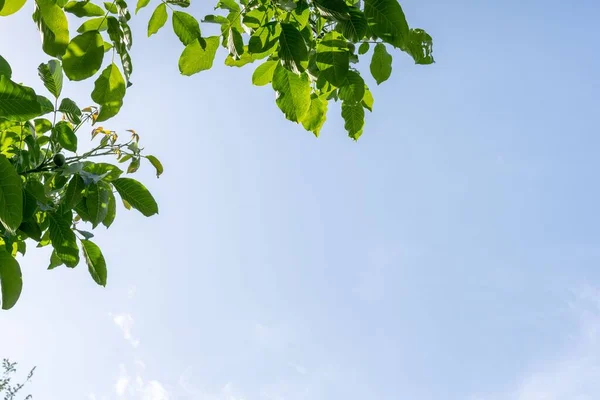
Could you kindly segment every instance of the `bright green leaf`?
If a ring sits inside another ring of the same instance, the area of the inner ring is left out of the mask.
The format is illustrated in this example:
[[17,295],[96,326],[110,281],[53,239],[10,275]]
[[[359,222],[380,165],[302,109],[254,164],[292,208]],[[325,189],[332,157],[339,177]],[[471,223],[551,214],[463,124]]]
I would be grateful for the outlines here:
[[13,232],[17,230],[22,221],[23,207],[23,197],[21,185],[21,180],[14,167],[4,155],[0,155],[0,222],[8,231]]
[[118,67],[112,63],[104,69],[102,73],[95,82],[94,89],[91,94],[92,100],[101,106],[97,121],[104,121],[116,115],[119,111],[123,104],[123,99],[126,93],[126,86],[125,81]]
[[321,129],[326,120],[326,116],[328,105],[328,101],[324,98],[313,95],[311,99],[310,107],[308,111],[302,118],[302,124],[305,129],[314,133],[315,136],[318,137]]
[[250,38],[248,46],[249,52],[252,53],[253,57],[257,59],[261,59],[273,54],[279,43],[279,38],[282,31],[281,25],[277,22],[273,21],[266,24],[255,31]]
[[65,11],[73,14],[80,18],[83,17],[104,16],[104,10],[100,7],[93,3],[89,1],[69,1],[64,7]]
[[360,74],[354,71],[349,71],[346,77],[344,84],[340,87],[339,94],[339,98],[344,101],[357,103],[362,101],[364,97],[365,89],[365,83],[363,79]]
[[388,53],[386,48],[384,44],[378,43],[375,47],[370,65],[370,70],[373,77],[376,81],[378,85],[387,80],[390,76],[392,72],[392,56]]
[[81,240],[84,257],[87,263],[89,272],[93,279],[97,284],[102,286],[106,286],[107,276],[107,272],[106,263],[103,255],[99,247],[94,243],[89,240]]
[[144,157],[155,167],[156,173],[157,179],[164,171],[164,169],[161,162],[154,156],[152,155],[148,155]]
[[2,298],[2,309],[7,310],[13,307],[19,299],[22,289],[22,278],[20,266],[14,258],[7,250],[4,246],[0,246],[0,282]]
[[66,53],[63,59],[63,68],[68,78],[75,81],[83,80],[92,76],[100,69],[104,54],[104,41],[100,33],[96,31],[90,31],[79,35],[72,39],[67,48]]
[[110,189],[106,183],[102,182],[94,183],[88,186],[86,197],[86,205],[90,221],[94,228],[103,221],[107,214],[108,210],[109,193]]
[[421,29],[411,29],[407,39],[401,49],[412,56],[416,64],[428,65],[434,63],[434,59],[432,54],[433,50],[433,44],[431,36]]
[[254,72],[252,76],[252,83],[257,86],[262,86],[266,85],[272,81],[274,72],[279,62],[275,61],[269,60],[258,66]]
[[[110,13],[117,14],[118,12],[118,10],[116,6],[113,2],[104,2],[103,4],[106,10],[110,12]],[[148,1],[149,3],[149,0]]]
[[62,57],[66,50],[69,42],[69,35],[67,18],[63,10],[51,0],[36,0],[33,18],[37,25],[42,37],[42,48],[45,53],[54,57]]
[[200,38],[201,34],[200,27],[198,21],[194,17],[187,13],[179,11],[173,11],[172,20],[173,30],[180,40],[186,46],[195,40]]
[[109,182],[116,179],[120,177],[123,171],[116,166],[112,164],[106,163],[98,163],[86,162],[82,170],[94,175],[103,177],[101,179],[106,182]]
[[352,139],[357,140],[362,134],[364,126],[364,109],[361,104],[357,103],[347,102],[342,102],[342,111],[341,115],[345,122],[344,126],[347,131],[349,135]]
[[150,0],[138,0],[136,7],[136,9],[135,13],[137,14],[139,10],[147,6],[150,2]]
[[74,132],[71,126],[68,122],[64,121],[59,121],[55,126],[53,130],[53,134],[56,138],[59,144],[64,148],[72,152],[76,152],[77,148],[77,137]]
[[152,195],[150,193],[140,182],[130,178],[119,178],[112,182],[115,188],[122,198],[125,201],[144,215],[148,217],[158,213],[158,206]]
[[73,218],[71,210],[61,209],[56,212],[49,212],[47,213],[49,220],[49,234],[52,245],[57,255],[68,267],[73,268],[79,263],[79,249],[77,245],[75,235],[71,229],[71,226]]
[[92,18],[84,22],[77,30],[78,33],[82,33],[90,31],[103,31],[107,30],[107,19],[104,17],[98,17],[96,18]]
[[26,1],[27,0],[5,0],[1,2],[0,3],[0,16],[7,16],[15,13],[21,9],[24,5]]
[[34,120],[35,128],[36,133],[39,135],[44,133],[48,131],[52,128],[52,122],[47,119],[43,118],[39,118]]
[[364,96],[361,103],[363,107],[367,109],[372,113],[373,109],[374,99],[370,90],[365,86],[365,89]]
[[344,82],[349,69],[349,52],[343,35],[338,32],[333,31],[326,34],[318,44],[316,51],[316,64],[320,71],[320,76],[328,82],[337,87],[341,86]]
[[279,65],[278,65],[274,73],[272,83],[273,88],[276,92],[276,102],[278,106],[284,113],[287,119],[295,122],[299,122],[309,109],[311,101],[310,97],[311,91],[310,82],[307,74],[298,75]]
[[42,115],[41,107],[36,94],[31,88],[19,85],[10,80],[6,75],[0,75],[0,117],[9,119],[15,121],[26,121],[32,118]]
[[213,64],[217,49],[219,46],[219,37],[214,36],[203,39],[196,40],[186,46],[179,59],[179,69],[182,74],[187,76],[192,75],[201,71],[210,69]]
[[61,64],[58,60],[51,60],[45,64],[43,63],[38,66],[38,74],[47,90],[56,98],[59,97],[62,90],[63,80],[63,76]]
[[160,3],[154,11],[149,21],[148,26],[148,37],[158,32],[160,28],[164,26],[167,20],[168,16],[166,7],[166,3]]
[[55,268],[59,266],[64,264],[62,260],[58,256],[56,253],[57,252],[53,250],[51,254],[50,261],[50,263],[47,269],[50,270]]

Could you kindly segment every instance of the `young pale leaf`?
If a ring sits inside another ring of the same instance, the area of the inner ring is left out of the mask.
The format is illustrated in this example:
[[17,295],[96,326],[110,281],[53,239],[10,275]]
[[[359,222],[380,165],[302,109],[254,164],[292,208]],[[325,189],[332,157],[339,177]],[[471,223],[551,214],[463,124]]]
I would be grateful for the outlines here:
[[125,201],[144,215],[148,217],[155,214],[158,214],[158,206],[152,195],[150,193],[140,182],[130,178],[119,178],[112,182],[115,188],[122,198]]
[[266,85],[272,81],[274,72],[279,62],[275,61],[269,60],[258,66],[254,72],[252,76],[252,83],[257,86],[262,86]]
[[376,81],[378,85],[387,80],[391,76],[392,68],[392,56],[388,53],[384,44],[378,43],[375,47],[370,65],[370,70],[373,77]]
[[21,9],[24,5],[26,1],[27,0],[2,0],[4,1],[0,1],[0,16],[7,16],[15,13]]
[[66,50],[69,40],[68,22],[65,14],[62,8],[57,5],[51,0],[36,0],[33,18],[37,25],[42,37],[42,48],[45,53],[54,57],[62,57]]
[[100,122],[108,119],[116,115],[119,111],[123,104],[123,99],[126,93],[126,86],[125,81],[118,67],[112,63],[104,69],[102,73],[95,82],[94,89],[91,94],[92,100],[100,105],[100,111],[96,121]]
[[102,286],[106,286],[107,276],[107,272],[106,263],[103,255],[99,247],[94,243],[89,240],[81,240],[84,255],[88,268],[89,272],[93,279],[97,284]]
[[136,9],[135,13],[137,14],[139,10],[147,6],[150,2],[150,0],[138,0],[136,7]]
[[63,76],[61,64],[58,60],[51,60],[45,64],[43,63],[38,66],[38,74],[43,83],[46,88],[55,98],[59,97],[62,90],[63,80]]
[[212,68],[217,49],[219,46],[219,36],[213,36],[206,39],[202,38],[194,41],[186,46],[179,59],[179,69],[182,74],[188,76]]
[[278,65],[273,75],[272,86],[276,93],[276,102],[278,106],[284,113],[287,119],[295,122],[299,122],[309,109],[311,101],[310,97],[311,91],[310,82],[307,74],[298,75],[286,69],[280,65]]
[[148,38],[153,34],[157,33],[165,24],[168,18],[167,10],[166,8],[166,3],[162,3],[157,6],[152,15],[149,21],[148,26]]
[[83,17],[104,16],[104,10],[100,7],[96,5],[89,1],[69,1],[64,7],[65,11],[73,14],[80,18]]
[[363,42],[359,47],[358,51],[359,55],[363,55],[367,53],[369,50],[370,46],[368,42]]
[[106,228],[110,227],[114,221],[116,216],[116,200],[112,190],[109,190],[109,194],[108,207],[107,213],[102,223]]
[[79,35],[72,39],[67,48],[63,61],[63,66],[65,73],[69,79],[76,81],[84,80],[94,75],[101,67],[104,54],[104,41],[101,35],[98,31],[90,31]]
[[349,14],[350,18],[341,21],[337,24],[336,29],[342,33],[344,37],[353,42],[357,42],[363,39],[367,33],[368,27],[367,21],[363,12],[359,9],[355,7],[350,7]]
[[89,217],[93,227],[95,228],[98,224],[102,222],[106,216],[108,211],[109,193],[110,189],[106,183],[100,181],[100,182],[89,185],[87,189],[86,201],[86,205]]
[[349,135],[352,139],[357,140],[362,135],[364,126],[364,110],[361,104],[357,103],[350,102],[344,101],[342,104],[342,110],[341,115],[345,122],[344,126],[347,131]]
[[187,13],[179,11],[173,11],[172,20],[173,30],[180,40],[186,46],[195,40],[201,38],[201,34],[200,27],[198,21],[194,17]]
[[85,185],[83,179],[78,174],[74,174],[67,186],[65,194],[63,198],[63,203],[66,207],[71,209],[75,207],[81,200],[83,196],[82,192],[84,191]]
[[74,101],[68,98],[63,98],[59,106],[57,111],[62,112],[70,122],[77,125],[81,122],[80,118],[82,114],[82,112]]
[[164,171],[162,164],[156,157],[152,155],[145,156],[145,158],[152,164],[156,171],[156,175],[158,179],[160,176]]
[[23,211],[23,197],[21,185],[21,180],[15,169],[10,162],[4,155],[0,154],[0,222],[8,232],[15,232],[21,223]]
[[79,249],[77,245],[75,235],[71,228],[73,218],[71,210],[60,209],[56,212],[49,212],[47,213],[49,220],[49,231],[50,239],[58,257],[64,262],[67,267],[74,268],[79,262]]
[[397,0],[364,0],[364,12],[371,32],[378,37],[397,48],[402,48],[407,35],[409,34],[409,27],[402,9]]
[[19,264],[3,245],[0,248],[0,281],[2,300],[2,309],[7,310],[13,307],[19,299],[22,289],[22,279],[21,270]]
[[349,56],[350,56],[346,42],[342,34],[338,32],[333,31],[326,34],[317,45],[316,52],[316,64],[320,72],[320,76],[328,82],[337,87],[341,86],[345,81],[349,68]]
[[365,89],[365,83],[363,79],[360,74],[354,71],[349,71],[343,86],[340,87],[339,94],[339,98],[345,101],[359,103],[357,102],[361,102],[364,97]]
[[328,101],[324,98],[313,95],[311,99],[310,107],[308,111],[303,117],[301,122],[304,128],[308,131],[313,132],[316,137],[318,137],[321,129],[326,120],[326,116],[328,105]]
[[41,107],[36,94],[31,88],[19,85],[10,80],[6,75],[0,75],[0,118],[5,118],[14,121],[23,122],[36,117],[42,115]]
[[294,25],[287,23],[281,23],[281,33],[279,36],[279,56],[284,67],[296,74],[302,73],[308,67],[308,51],[303,36]]
[[78,33],[82,33],[90,31],[103,31],[107,30],[108,25],[107,24],[107,19],[104,17],[98,17],[96,18],[92,18],[84,22],[77,30]]
[[55,126],[53,130],[53,134],[56,139],[61,146],[67,150],[72,152],[76,152],[77,148],[77,137],[74,132],[71,126],[68,122],[64,121],[59,121]]

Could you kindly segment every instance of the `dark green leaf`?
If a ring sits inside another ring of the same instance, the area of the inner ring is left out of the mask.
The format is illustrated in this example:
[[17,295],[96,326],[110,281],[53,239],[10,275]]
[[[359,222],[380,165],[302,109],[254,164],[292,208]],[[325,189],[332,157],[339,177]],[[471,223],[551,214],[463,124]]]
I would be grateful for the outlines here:
[[52,245],[55,250],[57,255],[68,267],[73,268],[79,263],[79,250],[76,241],[75,235],[71,229],[71,226],[73,218],[71,210],[60,209],[56,212],[49,212],[47,213],[49,220],[49,232]]
[[316,7],[319,12],[323,17],[337,21],[341,21],[346,20],[350,18],[348,5],[346,4],[344,0],[313,0],[313,3]]
[[103,255],[99,247],[94,243],[89,240],[81,240],[84,257],[87,263],[89,272],[93,279],[97,284],[102,286],[106,286],[107,276],[107,272],[106,263]]
[[124,32],[123,27],[124,25],[120,23],[115,17],[109,16],[107,19],[108,28],[107,32],[114,45],[116,50],[120,57],[123,70],[127,84],[127,87],[131,86],[130,77],[132,73],[132,65],[131,58],[128,52],[131,42],[128,38],[128,35]]
[[68,22],[65,14],[63,10],[51,0],[36,0],[33,18],[37,25],[42,37],[42,48],[45,53],[54,57],[62,57],[66,50],[69,40]]
[[357,42],[363,39],[367,33],[368,27],[367,21],[364,14],[360,9],[351,6],[350,11],[350,18],[339,22],[336,28],[344,35],[344,37],[353,42]]
[[118,11],[118,13],[121,18],[122,25],[127,25],[127,21],[131,20],[131,16],[128,10],[128,6],[125,0],[115,0],[115,4]]
[[366,54],[369,50],[370,46],[368,42],[363,42],[359,47],[358,52],[361,56],[362,55]]
[[63,262],[58,255],[57,255],[55,250],[53,250],[51,254],[50,261],[50,263],[47,269],[50,270],[55,268],[59,266],[64,264]]
[[249,51],[255,59],[260,59],[271,55],[275,50],[279,42],[279,38],[282,30],[281,26],[278,22],[274,21],[266,24],[255,31],[250,38],[248,46]]
[[84,22],[77,30],[77,32],[82,33],[90,31],[103,31],[107,30],[107,19],[104,17],[98,17],[96,18],[92,18]]
[[148,37],[158,32],[160,28],[164,26],[167,20],[168,16],[166,7],[166,3],[160,3],[156,8],[153,13],[149,21],[148,26]]
[[274,72],[279,62],[275,61],[269,60],[257,67],[252,76],[252,83],[258,86],[262,86],[266,85],[272,81]]
[[192,75],[201,71],[210,69],[212,67],[213,63],[219,43],[219,37],[214,36],[203,39],[196,40],[186,46],[179,59],[179,69],[182,74],[187,76]]
[[345,81],[349,68],[349,52],[343,35],[338,32],[333,31],[326,34],[317,46],[316,63],[320,71],[320,76],[328,82],[337,87],[341,86]]
[[90,221],[94,228],[103,221],[107,214],[110,188],[107,183],[101,182],[90,184],[87,189],[86,200],[86,205]]
[[342,117],[345,122],[344,126],[348,133],[350,137],[356,140],[361,136],[363,131],[364,125],[364,109],[360,103],[344,102],[342,104]]
[[50,100],[43,96],[37,95],[37,100],[40,105],[41,113],[41,115],[44,115],[54,111],[54,106],[52,102]]
[[321,129],[326,120],[326,116],[328,105],[328,101],[322,97],[312,96],[310,106],[308,111],[303,117],[301,122],[306,130],[314,133],[314,135],[318,137]]
[[8,62],[1,56],[0,57],[0,75],[4,75],[8,78],[10,79],[12,75],[12,70]]
[[40,241],[42,233],[40,228],[38,224],[32,219],[25,221],[20,225],[19,230],[24,233],[30,238],[36,241]]
[[89,1],[70,1],[65,5],[64,10],[75,15],[80,18],[83,17],[104,16],[104,12],[101,7],[94,4]]
[[279,64],[275,70],[272,82],[273,89],[276,91],[276,102],[278,106],[284,113],[287,119],[295,122],[299,122],[309,109],[311,101],[310,97],[311,91],[310,82],[307,74],[298,75],[286,69]]
[[433,45],[431,36],[421,29],[411,29],[407,39],[401,49],[412,56],[416,64],[428,65],[434,63],[434,59],[432,54],[433,50]]
[[83,80],[92,76],[100,69],[104,54],[104,42],[100,33],[96,31],[90,31],[79,35],[72,39],[67,48],[66,54],[63,59],[63,66],[65,73],[69,79],[77,81]]
[[102,73],[95,82],[94,90],[92,92],[91,96],[94,101],[100,105],[100,111],[96,121],[104,121],[116,115],[119,111],[123,104],[123,99],[126,93],[126,86],[125,81],[118,67],[112,63],[106,67]]
[[13,232],[17,230],[22,221],[23,209],[23,196],[20,178],[13,166],[5,156],[0,154],[0,222],[6,230]]
[[390,77],[392,70],[392,56],[388,53],[384,44],[378,43],[375,47],[370,66],[370,70],[373,77],[376,81],[378,85],[379,84],[385,81]]
[[302,35],[294,25],[287,23],[281,23],[281,33],[279,36],[279,56],[284,66],[291,71],[297,74],[301,73],[308,67],[308,53],[305,41]]
[[227,43],[227,48],[230,55],[236,59],[239,59],[244,52],[244,45],[242,37],[240,32],[236,28],[232,27],[228,30]]
[[2,309],[7,310],[13,307],[19,299],[22,289],[22,279],[21,270],[19,264],[3,245],[0,248],[0,282],[2,298]]
[[62,112],[70,122],[77,125],[81,122],[80,118],[82,114],[82,112],[74,101],[68,98],[63,98],[58,108],[58,111]]
[[148,155],[144,157],[155,167],[156,173],[157,179],[164,171],[162,164],[156,157],[152,155]]
[[77,148],[77,137],[69,123],[65,121],[59,121],[55,126],[53,130],[53,134],[62,147],[69,151],[76,152]]
[[186,8],[190,6],[190,1],[188,0],[166,0],[167,3],[175,5],[181,7]]
[[357,103],[362,101],[364,97],[365,91],[365,83],[363,79],[360,74],[354,71],[349,71],[343,86],[340,87],[339,94],[339,98],[346,102],[355,102]]
[[42,115],[41,107],[36,94],[31,88],[19,85],[10,80],[6,75],[0,75],[0,117],[6,118],[15,121],[26,121],[32,118]]
[[409,33],[409,27],[402,9],[397,0],[364,0],[364,12],[370,29],[372,33],[386,42],[391,44],[395,47],[400,48],[403,46],[406,37]]
[[147,217],[158,213],[158,205],[148,190],[139,182],[130,178],[119,178],[112,182],[115,188],[124,200]]
[[59,97],[62,90],[63,80],[63,76],[61,64],[58,60],[51,60],[45,64],[43,63],[38,66],[38,74],[47,90],[56,98]]
[[74,174],[67,186],[65,194],[63,198],[63,204],[68,208],[74,208],[81,200],[83,196],[83,190],[85,189],[85,185],[83,179],[78,174]]
[[137,157],[133,159],[128,167],[127,172],[128,173],[134,173],[139,169],[140,165],[140,158]]
[[186,46],[195,40],[200,38],[201,34],[200,27],[198,21],[194,17],[187,13],[179,11],[173,11],[172,20],[173,30],[180,40]]
[[112,224],[113,223],[116,216],[116,199],[111,189],[108,193],[109,193],[108,208],[107,213],[102,223],[106,228],[109,228]]

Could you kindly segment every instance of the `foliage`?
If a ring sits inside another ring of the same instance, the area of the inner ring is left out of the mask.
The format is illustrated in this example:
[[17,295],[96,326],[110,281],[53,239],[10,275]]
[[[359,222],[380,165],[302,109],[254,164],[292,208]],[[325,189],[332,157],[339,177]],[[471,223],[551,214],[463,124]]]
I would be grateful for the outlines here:
[[[16,373],[17,362],[11,362],[7,359],[3,359],[2,364],[2,374],[0,377],[0,395],[4,395],[3,400],[15,400],[17,395],[23,388],[25,384],[30,381],[35,371],[35,366],[28,374],[25,382],[16,384],[12,384],[13,375]],[[32,399],[31,395],[25,396],[25,400]]]
[[[38,67],[39,75],[52,100],[38,94],[32,88],[13,82],[10,64],[0,56],[0,283],[2,291],[2,309],[11,308],[19,298],[22,285],[20,268],[15,256],[26,251],[26,240],[37,242],[38,247],[51,245],[53,250],[48,269],[63,265],[73,268],[84,258],[93,280],[104,287],[107,278],[106,263],[99,247],[90,240],[94,235],[81,227],[85,225],[109,227],[115,219],[117,194],[126,208],[135,208],[147,217],[158,213],[158,206],[150,193],[140,182],[121,176],[123,172],[117,165],[89,160],[103,156],[115,156],[119,163],[129,162],[127,173],[137,172],[143,157],[161,174],[164,169],[156,157],[143,154],[138,146],[139,136],[132,130],[129,141],[119,142],[117,133],[97,125],[118,115],[130,86],[133,67],[130,51],[132,47],[131,14],[126,0],[114,0],[97,4],[90,0],[32,0],[33,19],[40,33],[42,50],[52,59]],[[160,33],[170,19],[173,31],[183,47],[177,64],[182,75],[190,75],[211,69],[220,47],[226,50],[225,65],[235,67],[256,63],[251,82],[258,86],[271,85],[276,93],[276,104],[288,120],[298,123],[317,136],[324,125],[330,101],[341,102],[341,115],[349,136],[356,141],[364,131],[365,109],[372,112],[374,99],[358,68],[360,57],[370,58],[370,71],[377,85],[388,80],[392,71],[392,53],[397,49],[411,56],[417,64],[433,64],[432,39],[424,30],[410,28],[400,4],[395,0],[218,0],[213,14],[203,16],[200,21],[184,10],[190,6],[189,0],[137,0],[135,12],[152,5],[147,27],[148,37]],[[91,98],[95,105],[81,109],[74,101],[61,95],[64,76],[73,81],[95,79]],[[80,132],[88,123],[92,125],[91,138],[100,142],[88,151],[79,151]],[[11,15],[24,6],[26,0],[0,0],[0,16]],[[211,25],[219,34],[206,35]],[[74,31],[68,28],[74,24],[79,27]]]

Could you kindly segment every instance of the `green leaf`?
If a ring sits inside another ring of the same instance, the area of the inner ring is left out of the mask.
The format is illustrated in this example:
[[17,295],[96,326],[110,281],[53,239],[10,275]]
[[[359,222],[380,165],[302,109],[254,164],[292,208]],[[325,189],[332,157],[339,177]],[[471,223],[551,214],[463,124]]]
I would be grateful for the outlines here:
[[42,232],[38,224],[32,219],[25,221],[20,225],[19,230],[24,233],[30,238],[34,240],[39,242],[41,239]]
[[139,10],[147,6],[150,2],[150,0],[138,0],[135,13],[137,14]]
[[118,67],[112,63],[106,67],[102,73],[95,82],[94,89],[91,94],[92,100],[101,106],[97,121],[104,121],[116,115],[119,111],[123,104],[123,99],[126,93],[126,86],[125,81]]
[[89,1],[69,1],[64,7],[65,11],[75,15],[80,18],[83,17],[104,16],[104,10],[100,7],[93,3]]
[[319,12],[323,17],[337,21],[342,21],[346,20],[350,18],[348,5],[346,4],[344,0],[313,0],[313,2]]
[[284,67],[297,74],[301,73],[308,67],[308,53],[305,41],[302,35],[294,25],[287,23],[281,23],[281,33],[279,36],[279,56]]
[[161,177],[160,176],[164,171],[162,164],[156,157],[152,155],[147,155],[149,156],[145,156],[145,157],[152,165],[155,169],[157,178]]
[[34,120],[35,128],[37,134],[39,135],[44,133],[48,131],[52,128],[52,122],[47,119],[43,118],[39,118]]
[[68,98],[63,98],[59,106],[57,111],[62,112],[70,122],[77,125],[81,122],[80,118],[82,114],[82,112],[74,101]]
[[188,0],[167,0],[165,1],[169,4],[172,4],[181,7],[186,8],[190,6],[190,1]]
[[37,100],[40,105],[41,112],[41,116],[54,111],[54,106],[52,102],[47,98],[43,96],[39,95],[37,95]]
[[131,19],[131,16],[128,9],[128,6],[125,0],[115,0],[115,4],[121,21],[122,26],[127,26],[127,30],[128,28],[127,22]]
[[0,75],[5,75],[6,77],[10,79],[12,75],[12,70],[9,63],[1,56],[0,57]]
[[113,47],[114,46],[110,43],[105,41],[104,44],[104,49],[105,53],[112,49]]
[[0,117],[15,121],[23,122],[35,117],[42,115],[41,107],[36,94],[31,88],[19,85],[10,80],[6,75],[0,75]]
[[358,52],[361,56],[362,55],[366,54],[369,50],[370,46],[368,42],[363,42],[359,47]]
[[125,77],[127,83],[127,87],[131,86],[130,77],[132,73],[132,65],[131,58],[127,50],[131,47],[131,39],[129,33],[123,30],[123,25],[114,16],[109,16],[107,19],[108,28],[107,32],[114,45],[117,52],[119,54]]
[[318,44],[316,50],[316,62],[317,66],[320,71],[320,76],[328,82],[337,87],[341,86],[345,81],[349,68],[349,52],[343,35],[338,32],[333,31],[326,34]]
[[243,39],[240,32],[234,27],[230,27],[228,32],[227,39],[227,48],[231,56],[237,59],[244,53],[244,46]]
[[310,17],[310,8],[305,0],[300,0],[297,4],[296,8],[292,11],[290,13],[292,17],[296,22],[298,26],[301,30],[305,28],[308,24]]
[[54,57],[62,57],[66,50],[69,42],[69,35],[67,18],[63,10],[51,0],[36,0],[33,18],[37,25],[42,37],[42,48],[45,53]]
[[21,270],[19,264],[3,245],[0,249],[0,280],[2,299],[2,309],[7,310],[13,307],[19,299],[22,289],[22,279]]
[[266,7],[262,6],[257,8],[256,8],[249,11],[244,14],[242,22],[243,22],[243,25],[253,30],[260,28],[263,24],[269,20]]
[[258,66],[254,72],[252,76],[252,83],[257,86],[262,86],[266,85],[272,81],[274,72],[279,62],[275,61],[269,60]]
[[77,32],[82,33],[90,31],[103,31],[107,30],[108,24],[107,26],[107,21],[106,17],[98,17],[96,18],[92,18],[84,22],[77,30]]
[[239,6],[235,0],[220,0],[215,7],[215,9],[219,8],[235,12],[241,11]]
[[166,4],[162,3],[157,6],[152,15],[149,21],[148,26],[148,37],[158,32],[160,28],[164,26],[166,22],[168,17],[167,13]]
[[402,47],[406,38],[409,33],[409,27],[402,9],[397,0],[364,0],[364,12],[370,29],[372,33],[386,42],[398,48]]
[[75,81],[83,80],[92,76],[100,69],[104,54],[104,41],[100,33],[96,31],[90,31],[79,35],[72,39],[67,48],[66,53],[63,59],[63,68],[68,78]]
[[219,46],[219,36],[213,36],[205,39],[203,38],[194,41],[186,46],[179,59],[179,69],[182,74],[189,76],[204,70],[212,68],[217,49]]
[[361,136],[363,131],[364,125],[364,110],[361,104],[349,102],[342,102],[342,111],[341,115],[345,122],[344,126],[348,133],[350,137],[356,140]]
[[246,51],[248,47],[244,46],[245,50],[243,54],[237,59],[236,59],[230,54],[226,57],[225,61],[225,65],[232,67],[241,67],[248,64],[253,63],[255,60],[250,53]]
[[125,201],[144,215],[148,217],[155,214],[158,214],[158,206],[152,195],[150,193],[140,182],[130,178],[119,178],[112,182],[115,188],[122,198]]
[[109,194],[108,207],[107,213],[102,223],[106,228],[110,227],[114,221],[116,216],[116,199],[111,189],[108,193]]
[[412,56],[416,64],[427,65],[435,62],[432,54],[433,50],[433,42],[431,36],[421,29],[411,29],[407,39],[401,49]]
[[91,184],[87,189],[86,200],[86,205],[90,221],[94,228],[103,221],[107,214],[110,189],[106,183],[101,182]]
[[179,11],[173,11],[172,20],[173,30],[180,40],[186,46],[195,40],[201,38],[201,34],[200,27],[198,21],[194,17],[187,13]]
[[127,169],[127,173],[130,174],[130,173],[134,173],[139,169],[140,165],[140,159],[137,157],[133,159]]
[[375,47],[374,51],[370,65],[370,70],[373,77],[376,81],[378,85],[385,81],[390,77],[392,70],[392,56],[388,53],[384,44],[378,43]]
[[1,2],[0,3],[0,16],[7,16],[15,13],[21,9],[24,5],[26,1],[27,0],[5,0]]
[[51,254],[50,261],[50,263],[47,269],[50,270],[51,270],[59,266],[64,264],[62,260],[58,256],[56,253],[57,252],[53,250]]
[[109,182],[116,179],[120,177],[123,171],[116,166],[112,164],[106,163],[98,163],[86,162],[82,170],[94,175],[101,176],[102,181]]
[[59,97],[62,90],[63,80],[63,76],[61,64],[58,60],[51,60],[45,64],[43,63],[38,66],[38,74],[47,90],[56,98]]
[[49,231],[50,239],[58,257],[64,262],[67,267],[74,268],[79,262],[79,249],[77,245],[75,235],[71,228],[73,218],[71,210],[60,209],[56,212],[49,212],[47,213],[49,220]]
[[254,58],[259,59],[269,56],[275,51],[279,42],[279,38],[282,31],[281,25],[278,22],[274,21],[266,24],[255,31],[250,38],[248,46],[249,51],[253,56]]
[[79,174],[75,174],[71,179],[67,187],[65,194],[63,198],[63,203],[66,207],[71,209],[75,207],[81,200],[83,196],[83,190],[85,189],[85,185],[83,180]]
[[370,90],[365,86],[365,89],[364,96],[361,103],[363,107],[367,109],[372,113],[373,109],[374,99]]
[[229,24],[229,20],[226,18],[222,16],[218,15],[206,15],[202,21],[202,22],[206,23],[223,24]]
[[[114,3],[110,2],[104,2],[103,4],[106,10],[111,13],[116,14],[118,13],[118,9]],[[149,0],[148,1],[149,3]]]
[[60,121],[54,126],[53,132],[59,144],[64,148],[72,152],[76,152],[77,148],[77,137],[69,123],[65,121]]
[[23,211],[23,197],[21,185],[21,179],[12,165],[4,155],[0,155],[0,222],[9,232],[15,232],[21,223]]
[[273,88],[276,92],[276,102],[278,106],[284,113],[287,119],[295,122],[299,122],[309,109],[311,101],[310,97],[311,91],[310,82],[307,74],[298,75],[286,69],[279,64],[274,73],[272,83]]
[[367,33],[368,27],[367,21],[363,12],[359,9],[355,7],[351,7],[349,14],[350,18],[346,20],[342,20],[337,24],[336,29],[342,33],[344,37],[353,42],[357,42],[363,39]]
[[97,284],[102,286],[106,286],[107,276],[107,272],[106,263],[103,255],[99,247],[94,243],[89,240],[81,240],[84,257],[87,263],[89,272],[93,279]]
[[363,79],[360,74],[354,71],[349,71],[343,86],[340,87],[339,94],[339,98],[344,101],[357,103],[362,101],[364,97],[365,91],[365,83]]
[[321,129],[326,120],[326,116],[328,105],[328,101],[324,98],[313,95],[311,99],[310,107],[308,111],[303,117],[301,122],[304,128],[308,131],[313,132],[316,137],[318,137]]

